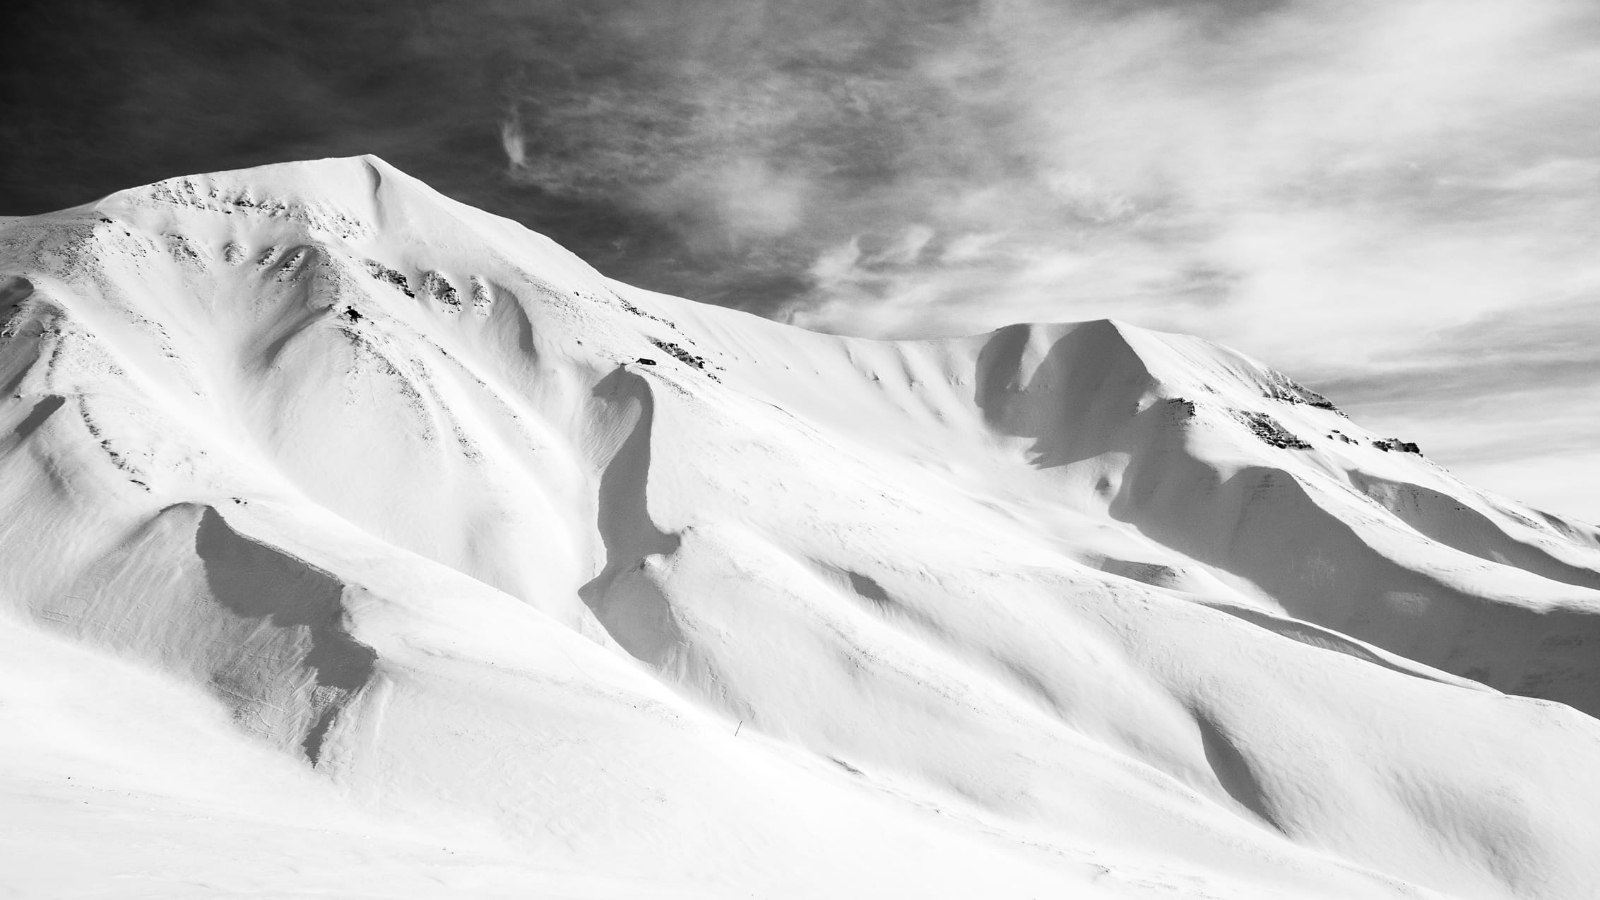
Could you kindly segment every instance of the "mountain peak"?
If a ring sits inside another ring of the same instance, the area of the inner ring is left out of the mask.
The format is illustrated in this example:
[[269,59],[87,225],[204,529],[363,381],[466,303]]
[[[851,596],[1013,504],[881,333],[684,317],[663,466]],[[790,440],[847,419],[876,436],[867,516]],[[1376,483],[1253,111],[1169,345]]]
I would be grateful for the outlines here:
[[307,203],[359,205],[372,199],[381,191],[386,178],[402,179],[418,190],[432,193],[431,189],[394,168],[377,156],[371,154],[269,164],[242,169],[174,177],[112,194],[100,203],[153,198],[170,202],[179,197],[198,205],[210,200],[225,204],[243,198],[247,209],[269,200],[254,200],[255,196],[276,197]]

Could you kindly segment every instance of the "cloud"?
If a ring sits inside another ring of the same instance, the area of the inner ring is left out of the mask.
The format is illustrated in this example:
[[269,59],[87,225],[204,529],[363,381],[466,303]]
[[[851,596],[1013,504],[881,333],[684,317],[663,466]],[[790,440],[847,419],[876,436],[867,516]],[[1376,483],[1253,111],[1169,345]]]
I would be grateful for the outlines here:
[[[1147,304],[1170,292],[1161,314],[1182,325],[1195,321],[1189,299],[1228,297],[1259,321],[1286,307],[1391,306],[1396,292],[1372,293],[1398,273],[1419,270],[1405,255],[1432,267],[1472,242],[1528,239],[1529,211],[1547,212],[1550,198],[1528,198],[1516,179],[1546,167],[1578,176],[1585,166],[1559,158],[1595,135],[1595,123],[1550,121],[1593,93],[1594,55],[1560,36],[1578,18],[1571,4],[1464,2],[1324,5],[1117,5],[1117,15],[1078,5],[1007,3],[984,8],[979,38],[933,48],[917,71],[943,88],[956,128],[902,160],[897,201],[883,204],[903,220],[925,221],[953,242],[969,234],[1007,234],[988,248],[998,274],[1014,282],[1044,281],[1016,274],[1018,260],[1035,260],[1044,276],[1059,274],[1061,258],[1091,258],[1101,264],[1069,267],[1083,279],[1048,298],[1014,293],[972,311],[974,324],[992,324],[1051,305],[1061,313],[1111,300]],[[851,331],[848,307],[821,295],[794,301],[791,315],[816,325]],[[968,288],[970,254],[959,272],[927,266],[915,289]],[[1593,211],[1593,193],[1581,203],[1568,203],[1550,233]],[[1469,291],[1461,315],[1493,302]],[[1515,272],[1497,272],[1501,288],[1518,288]],[[1529,84],[1523,70],[1556,71]],[[990,165],[951,165],[980,157]],[[1318,300],[1295,303],[1308,290]]]
[[529,157],[518,110],[513,109],[506,119],[502,121],[500,131],[502,148],[505,154],[510,174],[514,177],[529,169]]
[[[1514,419],[1507,383],[1578,390],[1597,364],[1564,344],[1600,298],[1600,263],[1591,250],[1600,207],[1600,7],[1587,0],[759,0],[740,2],[481,0],[444,5],[418,0],[129,6],[104,0],[54,0],[22,14],[2,70],[0,136],[14,157],[0,176],[0,212],[39,212],[154,178],[293,158],[376,152],[447,193],[543,231],[619,279],[827,330],[883,336],[970,333],[1017,321],[1114,317],[1220,340],[1339,392],[1357,415],[1414,416],[1439,437],[1431,445],[1510,449],[1494,423]],[[1471,418],[1435,416],[1447,396]]]
[[1593,339],[1598,305],[1591,295],[1489,312],[1466,323],[1420,334],[1405,358],[1385,367],[1333,377],[1318,383],[1337,402],[1358,412],[1363,424],[1417,441],[1431,457],[1473,482],[1556,510],[1569,509],[1592,520],[1599,509],[1580,498],[1600,496],[1587,488],[1592,476],[1575,482],[1567,477],[1586,466],[1591,473],[1600,463],[1600,417],[1594,416],[1592,398],[1600,393],[1600,344]]

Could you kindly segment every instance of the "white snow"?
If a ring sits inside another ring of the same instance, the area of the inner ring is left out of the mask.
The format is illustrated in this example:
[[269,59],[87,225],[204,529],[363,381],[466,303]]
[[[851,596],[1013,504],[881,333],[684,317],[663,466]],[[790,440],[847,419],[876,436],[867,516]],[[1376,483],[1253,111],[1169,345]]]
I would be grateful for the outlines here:
[[882,342],[827,336],[611,282],[545,238],[449,199],[369,156],[174,179],[61,213],[0,223],[0,896],[33,897],[1592,897],[1600,870],[1600,531],[1481,492],[1348,419],[1280,374],[1223,347],[1113,322],[1019,326],[956,341]]

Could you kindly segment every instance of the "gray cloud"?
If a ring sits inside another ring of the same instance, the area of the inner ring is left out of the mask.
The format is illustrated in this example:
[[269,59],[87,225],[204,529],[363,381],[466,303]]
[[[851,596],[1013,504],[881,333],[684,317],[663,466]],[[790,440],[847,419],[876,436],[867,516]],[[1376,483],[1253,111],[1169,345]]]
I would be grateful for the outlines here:
[[[1558,509],[1600,497],[1591,474],[1581,485],[1570,484],[1571,472],[1594,464],[1600,442],[1600,418],[1594,414],[1592,398],[1600,394],[1600,341],[1596,341],[1597,305],[1592,296],[1488,312],[1468,322],[1419,335],[1406,354],[1383,368],[1314,379],[1335,401],[1360,411],[1364,425],[1392,431],[1422,443],[1432,457],[1470,478],[1531,498],[1541,496]],[[1507,464],[1520,460],[1526,467],[1521,471]],[[1549,479],[1542,484],[1536,474],[1543,471]]]
[[1593,295],[1556,302],[1489,311],[1464,324],[1437,329],[1418,336],[1405,355],[1378,372],[1348,372],[1319,380],[1333,395],[1361,405],[1397,404],[1403,408],[1416,404],[1478,402],[1508,394],[1547,393],[1562,403],[1600,388],[1600,304]]
[[1227,342],[1325,387],[1356,413],[1432,429],[1431,448],[1503,454],[1532,428],[1555,443],[1591,440],[1570,415],[1528,419],[1529,396],[1590,389],[1600,364],[1577,343],[1600,292],[1593,223],[1600,219],[1600,11],[1589,0],[907,0],[748,2],[628,0],[343,0],[124,4],[103,0],[55,0],[25,8],[0,66],[1,135],[10,159],[0,174],[0,213],[38,212],[160,177],[295,158],[375,152],[447,193],[543,231],[619,279],[828,330],[888,336],[972,332],[1015,321],[1114,317]]

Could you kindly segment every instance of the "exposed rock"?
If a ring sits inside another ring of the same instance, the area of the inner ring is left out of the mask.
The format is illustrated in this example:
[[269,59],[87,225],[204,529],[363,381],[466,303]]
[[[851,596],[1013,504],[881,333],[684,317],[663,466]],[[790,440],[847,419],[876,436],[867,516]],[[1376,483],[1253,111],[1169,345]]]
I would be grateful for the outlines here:
[[1395,438],[1389,439],[1378,439],[1371,442],[1378,450],[1410,453],[1421,455],[1420,447],[1415,442],[1408,442]]
[[1235,415],[1263,442],[1275,447],[1286,449],[1311,449],[1312,445],[1287,430],[1274,418],[1265,414],[1246,410],[1236,410]]
[[[613,294],[613,298],[630,314],[661,323],[676,331],[678,329],[675,323],[662,317],[650,313],[640,308],[621,297]],[[579,297],[583,296],[582,292],[576,292]]]
[[1324,396],[1307,388],[1280,372],[1270,371],[1268,387],[1264,393],[1266,397],[1283,402],[1306,405],[1335,412],[1344,415],[1333,403]]
[[409,288],[408,279],[403,273],[387,267],[382,264],[372,260],[366,260],[365,265],[370,275],[374,278],[397,288],[403,292],[409,297],[414,297],[415,293]]
[[473,311],[480,315],[488,315],[492,307],[493,301],[492,293],[487,283],[478,277],[474,275],[471,279],[471,292]]
[[652,338],[651,343],[657,347],[685,364],[701,370],[705,370],[706,362],[704,357],[692,353],[675,343],[667,342]]
[[462,306],[459,294],[452,284],[440,273],[430,270],[422,275],[421,288],[425,293],[443,303],[453,310],[458,310]]

